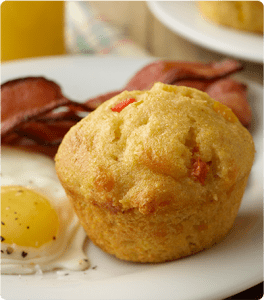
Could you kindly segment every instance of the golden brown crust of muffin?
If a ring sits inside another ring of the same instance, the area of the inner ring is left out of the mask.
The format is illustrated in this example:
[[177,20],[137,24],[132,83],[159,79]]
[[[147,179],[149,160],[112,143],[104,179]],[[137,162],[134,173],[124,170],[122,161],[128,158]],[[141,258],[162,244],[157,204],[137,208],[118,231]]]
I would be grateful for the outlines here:
[[201,12],[205,17],[214,22],[218,24],[234,28],[240,30],[256,32],[263,33],[263,3],[260,1],[199,1],[198,5]]
[[[56,167],[59,178],[76,211],[82,224],[92,241],[106,251],[122,259],[143,262],[158,262],[175,259],[188,255],[209,247],[224,237],[232,225],[238,210],[254,158],[254,145],[251,135],[240,123],[230,109],[213,100],[206,94],[195,89],[172,86],[156,83],[150,91],[126,91],[106,102],[76,125],[67,133],[56,156]],[[110,109],[127,98],[133,98],[137,101],[130,104],[120,112],[114,112]]]

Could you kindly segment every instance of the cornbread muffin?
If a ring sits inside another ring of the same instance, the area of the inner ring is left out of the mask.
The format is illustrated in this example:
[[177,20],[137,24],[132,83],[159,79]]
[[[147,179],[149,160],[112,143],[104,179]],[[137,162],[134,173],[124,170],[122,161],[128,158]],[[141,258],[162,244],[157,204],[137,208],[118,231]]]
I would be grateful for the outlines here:
[[263,33],[263,6],[262,2],[258,1],[199,1],[198,5],[201,12],[205,17],[214,22],[218,24],[234,28],[240,30],[255,32]]
[[237,214],[254,158],[254,145],[251,135],[241,124],[229,108],[213,100],[205,93],[192,88],[172,86],[157,82],[150,91],[125,91],[104,103],[68,131],[56,155],[56,168],[58,176],[82,224],[91,240],[103,250],[121,259],[138,262],[162,262],[172,260],[195,253],[211,246],[222,239],[231,228]]

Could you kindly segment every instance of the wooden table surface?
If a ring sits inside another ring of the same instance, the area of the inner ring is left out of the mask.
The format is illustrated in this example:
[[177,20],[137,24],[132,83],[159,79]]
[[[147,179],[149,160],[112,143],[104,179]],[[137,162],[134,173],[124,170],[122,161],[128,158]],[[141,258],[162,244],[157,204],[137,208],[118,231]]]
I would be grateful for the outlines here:
[[[176,34],[164,26],[150,11],[145,1],[94,1],[89,3],[114,24],[123,27],[134,41],[151,55],[155,57],[167,59],[189,61],[196,61],[209,62],[215,60],[221,60],[229,57],[228,56],[207,49],[199,46]],[[237,59],[243,64],[244,68],[236,77],[242,81],[253,81],[263,85],[263,64]],[[262,283],[250,289],[226,299],[260,299],[263,294],[263,285]]]

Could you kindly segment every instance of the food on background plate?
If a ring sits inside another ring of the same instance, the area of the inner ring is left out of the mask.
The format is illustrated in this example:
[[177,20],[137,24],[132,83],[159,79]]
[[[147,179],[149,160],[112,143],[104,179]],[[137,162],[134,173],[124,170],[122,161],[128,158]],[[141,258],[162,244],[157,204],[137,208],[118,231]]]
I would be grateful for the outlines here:
[[103,250],[121,259],[136,262],[164,262],[190,255],[210,247],[224,238],[232,226],[238,211],[254,159],[254,144],[251,135],[229,108],[219,102],[213,100],[207,94],[196,89],[160,83],[156,83],[149,91],[125,91],[100,105],[97,109],[71,128],[64,138],[55,157],[57,174],[80,220],[90,239]]
[[263,3],[260,1],[198,1],[198,7],[203,16],[209,20],[217,24],[240,30],[251,32],[263,33]]
[[[212,97],[230,107],[234,112],[244,126],[250,125],[251,119],[251,110],[247,100],[247,89],[246,85],[231,78],[229,76],[242,70],[242,65],[238,62],[234,60],[226,60],[218,62],[206,63],[159,60],[151,63],[145,66],[134,75],[123,89],[107,93],[88,100],[83,104],[68,99],[62,94],[61,89],[56,83],[41,77],[35,77],[21,78],[7,82],[1,86],[1,115],[2,119],[1,136],[2,144],[24,148],[43,153],[53,158],[63,137],[68,130],[81,119],[80,113],[92,111],[105,101],[125,90],[143,90],[150,89],[155,82],[193,87],[206,92]],[[64,109],[58,113],[58,108]]]
[[29,274],[57,269],[83,270],[89,268],[89,262],[82,250],[86,235],[75,214],[56,175],[54,167],[54,162],[49,158],[43,155],[28,152],[7,147],[2,147],[1,176],[1,274]]

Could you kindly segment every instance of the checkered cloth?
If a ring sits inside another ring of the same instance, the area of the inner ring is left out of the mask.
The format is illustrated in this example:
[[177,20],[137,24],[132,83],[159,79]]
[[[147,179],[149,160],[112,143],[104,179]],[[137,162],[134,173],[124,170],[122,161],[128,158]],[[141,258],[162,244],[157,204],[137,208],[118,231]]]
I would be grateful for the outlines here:
[[86,1],[70,2],[66,2],[65,16],[66,34],[66,49],[68,53],[92,55],[99,55],[110,54],[114,56],[124,56],[139,57],[150,56],[147,52],[134,43],[126,34],[124,29],[117,26],[106,20],[104,16],[100,14]]

